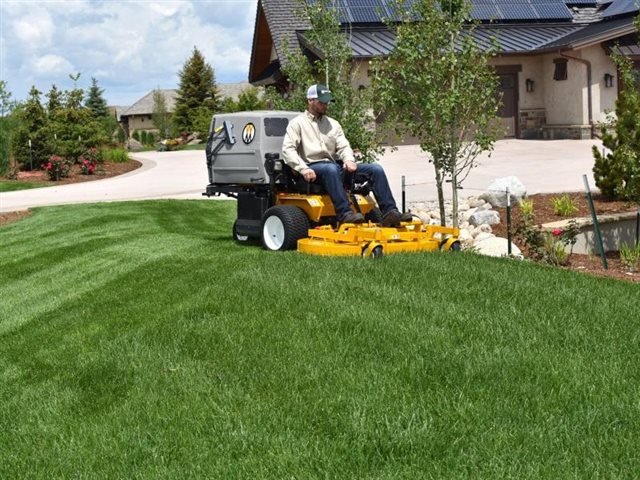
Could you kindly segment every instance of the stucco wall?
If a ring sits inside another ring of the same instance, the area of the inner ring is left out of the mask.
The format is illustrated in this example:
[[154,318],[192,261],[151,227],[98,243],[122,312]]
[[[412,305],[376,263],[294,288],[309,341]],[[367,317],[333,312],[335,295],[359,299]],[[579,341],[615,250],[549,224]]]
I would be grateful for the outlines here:
[[[606,112],[614,110],[618,91],[618,81],[616,67],[614,63],[601,46],[597,45],[583,49],[584,56],[592,62],[592,79],[593,109],[594,123],[606,120]],[[612,87],[605,87],[605,82],[604,77],[607,73],[614,76]]]
[[152,121],[148,115],[133,115],[128,117],[129,125],[129,130],[131,136],[134,130],[157,130]]

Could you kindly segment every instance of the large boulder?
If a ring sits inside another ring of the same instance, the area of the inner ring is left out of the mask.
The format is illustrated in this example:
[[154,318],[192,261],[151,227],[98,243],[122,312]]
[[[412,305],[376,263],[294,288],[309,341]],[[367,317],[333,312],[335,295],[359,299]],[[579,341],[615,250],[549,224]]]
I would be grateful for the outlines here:
[[[478,253],[484,255],[496,257],[508,256],[508,241],[506,238],[498,237],[490,237],[474,243],[474,250]],[[521,251],[512,241],[512,256],[518,258],[523,258]]]
[[471,215],[468,220],[471,225],[477,226],[485,224],[491,225],[500,224],[500,216],[498,212],[493,210],[478,210]]
[[479,198],[484,200],[489,203],[494,207],[501,207],[503,208],[507,206],[506,195],[507,187],[509,191],[512,205],[519,205],[522,199],[526,194],[526,189],[519,179],[513,175],[508,177],[498,178],[489,185],[486,192],[482,194]]

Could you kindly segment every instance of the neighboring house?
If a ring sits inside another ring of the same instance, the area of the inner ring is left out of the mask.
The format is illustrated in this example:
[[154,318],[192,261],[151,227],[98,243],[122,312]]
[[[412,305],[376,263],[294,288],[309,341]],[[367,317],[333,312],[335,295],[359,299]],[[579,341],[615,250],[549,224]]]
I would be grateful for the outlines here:
[[[482,24],[473,34],[479,46],[488,46],[491,38],[497,39],[501,51],[491,61],[499,76],[503,102],[499,115],[509,137],[524,138],[589,138],[597,134],[597,123],[606,119],[607,112],[613,110],[618,93],[622,87],[611,54],[617,51],[640,65],[640,47],[633,20],[639,9],[633,0],[472,0],[473,18]],[[286,46],[301,49],[311,60],[323,55],[305,36],[310,27],[308,22],[295,16],[296,0],[259,0],[258,5],[248,80],[255,85],[274,85],[286,91],[286,81],[280,68],[286,61]],[[385,16],[387,2],[383,0],[342,0],[338,13],[351,49],[357,75],[353,87],[369,86],[368,65],[371,59],[390,54],[396,39],[381,20]]]
[[[120,115],[120,122],[130,138],[134,130],[144,130],[158,132],[152,120],[153,106],[153,92],[156,90],[152,90],[131,106],[125,109]],[[219,97],[224,98],[229,97],[236,101],[241,93],[251,85],[247,82],[229,84],[218,84],[217,87]],[[167,109],[170,114],[174,111],[177,95],[177,89],[161,89],[160,92],[164,95]]]
[[[144,130],[148,131],[159,132],[153,123],[152,119],[153,109],[153,95],[155,90],[152,90],[122,113],[120,117],[123,127],[128,137],[132,136],[134,131],[140,131]],[[177,95],[176,89],[160,89],[159,91],[164,95],[167,110],[170,114],[174,109]]]

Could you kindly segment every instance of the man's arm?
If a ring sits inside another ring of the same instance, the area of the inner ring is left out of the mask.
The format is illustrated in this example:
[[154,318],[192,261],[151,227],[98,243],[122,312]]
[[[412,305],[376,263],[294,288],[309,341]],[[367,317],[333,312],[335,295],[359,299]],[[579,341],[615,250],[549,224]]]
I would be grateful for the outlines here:
[[352,172],[356,171],[357,166],[355,162],[354,154],[349,142],[345,135],[343,130],[340,124],[336,122],[337,123],[336,134],[336,152],[339,158],[343,161],[344,167],[348,172]]

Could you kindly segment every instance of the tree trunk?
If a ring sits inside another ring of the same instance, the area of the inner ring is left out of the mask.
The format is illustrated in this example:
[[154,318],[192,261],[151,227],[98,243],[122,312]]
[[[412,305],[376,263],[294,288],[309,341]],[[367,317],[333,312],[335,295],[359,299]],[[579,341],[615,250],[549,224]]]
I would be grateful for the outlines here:
[[434,163],[438,200],[440,215],[440,222],[441,226],[446,226],[445,202],[444,199],[443,183],[444,177],[442,173],[441,169],[437,168]]
[[452,224],[453,228],[458,227],[458,193],[457,174],[454,167],[451,173],[452,197]]

